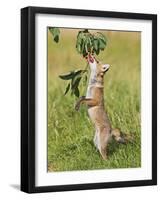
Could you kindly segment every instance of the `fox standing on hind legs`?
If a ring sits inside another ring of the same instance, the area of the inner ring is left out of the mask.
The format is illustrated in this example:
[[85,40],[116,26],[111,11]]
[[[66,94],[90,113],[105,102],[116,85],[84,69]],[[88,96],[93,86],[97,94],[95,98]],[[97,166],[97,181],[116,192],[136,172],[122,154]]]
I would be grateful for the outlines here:
[[88,54],[87,59],[88,62],[90,67],[90,72],[91,70],[86,96],[80,97],[76,104],[75,109],[78,111],[81,104],[86,104],[88,107],[88,113],[95,127],[95,131],[94,142],[95,145],[99,151],[103,159],[107,159],[107,146],[109,141],[112,136],[114,137],[116,141],[123,143],[125,143],[125,142],[124,138],[122,138],[119,130],[117,129],[112,129],[111,126],[108,116],[105,110],[104,103],[104,91],[103,93],[104,87],[104,82],[103,77],[104,79],[104,74],[109,70],[110,66],[109,64],[102,64],[96,60],[94,56]]

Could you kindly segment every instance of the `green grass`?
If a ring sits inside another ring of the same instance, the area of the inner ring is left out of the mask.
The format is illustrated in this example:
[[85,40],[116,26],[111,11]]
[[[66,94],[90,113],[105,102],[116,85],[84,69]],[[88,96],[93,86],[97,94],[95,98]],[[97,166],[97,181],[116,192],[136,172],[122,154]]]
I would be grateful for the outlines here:
[[[85,67],[86,63],[76,51],[75,46],[77,30],[61,30],[61,35],[60,42],[57,44],[52,41],[52,36],[48,32],[48,169],[50,172],[55,171],[87,170],[96,169],[125,168],[133,168],[141,166],[141,138],[140,111],[140,33],[133,32],[104,32],[107,36],[109,41],[108,46],[105,51],[100,54],[98,58],[104,62],[112,65],[111,69],[105,74],[104,95],[106,108],[113,128],[118,128],[125,132],[134,136],[134,142],[126,145],[117,144],[114,140],[108,145],[108,160],[106,161],[102,160],[99,153],[94,146],[93,141],[94,133],[94,129],[88,116],[86,106],[82,106],[79,112],[74,111],[74,105],[76,101],[76,97],[69,95],[63,96],[64,91],[66,86],[66,82],[58,78],[59,74],[62,74],[70,70]],[[86,88],[81,86],[81,95],[85,95]]]

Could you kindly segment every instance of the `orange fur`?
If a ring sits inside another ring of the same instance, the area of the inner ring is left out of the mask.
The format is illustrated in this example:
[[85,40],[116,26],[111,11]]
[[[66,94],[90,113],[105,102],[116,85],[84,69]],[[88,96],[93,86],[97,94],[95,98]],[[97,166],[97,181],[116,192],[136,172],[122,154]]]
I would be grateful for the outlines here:
[[90,65],[91,73],[87,91],[86,97],[81,97],[77,102],[75,108],[78,111],[81,104],[86,104],[88,107],[88,113],[95,127],[96,133],[95,131],[94,143],[95,145],[98,149],[103,159],[107,160],[107,146],[110,140],[111,136],[115,136],[113,137],[118,141],[120,140],[121,136],[120,137],[120,132],[117,128],[112,130],[110,122],[107,114],[104,107],[104,80],[103,82],[104,75],[109,68],[109,65],[104,65],[100,63],[96,62],[96,60],[90,55],[88,56],[91,56],[94,61],[93,63],[90,63],[90,59],[88,59],[89,65]]

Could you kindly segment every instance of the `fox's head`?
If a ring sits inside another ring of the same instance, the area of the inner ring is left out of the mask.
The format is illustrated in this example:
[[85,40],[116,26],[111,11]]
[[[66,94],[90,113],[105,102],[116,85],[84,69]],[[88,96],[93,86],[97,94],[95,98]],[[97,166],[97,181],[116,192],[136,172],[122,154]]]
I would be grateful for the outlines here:
[[96,59],[93,55],[89,54],[87,57],[87,61],[89,64],[91,72],[95,74],[103,76],[103,75],[109,70],[110,66],[109,64],[103,64],[97,60]]

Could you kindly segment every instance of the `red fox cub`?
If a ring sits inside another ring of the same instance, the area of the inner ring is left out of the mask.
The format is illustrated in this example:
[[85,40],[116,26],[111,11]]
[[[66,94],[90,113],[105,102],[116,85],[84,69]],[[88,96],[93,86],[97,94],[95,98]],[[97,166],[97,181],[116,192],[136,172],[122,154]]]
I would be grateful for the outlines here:
[[95,58],[95,57],[89,54],[87,57],[87,60],[89,64],[90,68],[90,75],[86,96],[80,97],[75,106],[75,109],[78,111],[81,104],[86,104],[88,107],[88,112],[89,116],[95,127],[95,130],[94,143],[96,147],[99,151],[103,159],[106,160],[107,158],[107,145],[110,140],[111,137],[113,136],[116,141],[123,143],[125,143],[125,139],[121,137],[121,132],[117,129],[112,129],[111,126],[108,116],[105,110],[104,103],[104,77],[105,73],[109,70],[110,66],[109,64],[102,64],[98,61]]

